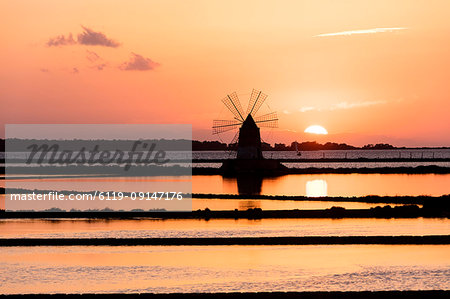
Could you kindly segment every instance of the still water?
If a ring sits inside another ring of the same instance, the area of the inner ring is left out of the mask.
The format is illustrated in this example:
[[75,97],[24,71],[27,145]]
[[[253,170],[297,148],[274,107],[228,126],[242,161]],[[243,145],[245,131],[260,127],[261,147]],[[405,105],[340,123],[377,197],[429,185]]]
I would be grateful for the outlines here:
[[[219,175],[197,175],[190,177],[176,177],[177,180],[185,181],[184,185],[192,183],[192,192],[206,194],[246,194],[279,195],[317,197],[345,197],[375,195],[384,196],[418,196],[422,195],[437,196],[450,194],[450,174],[294,174],[276,177],[260,179],[251,177],[243,178],[225,178]],[[85,192],[94,191],[138,192],[147,192],[150,184],[154,184],[155,180],[170,181],[173,177],[74,177],[56,178],[48,177],[44,179],[23,176],[15,179],[0,180],[1,187],[44,190]],[[239,200],[194,199],[192,203],[192,210],[209,208],[213,210],[225,210],[244,209],[257,207],[267,210],[302,209],[324,209],[337,205],[330,202],[297,202],[293,201]],[[340,202],[336,204],[348,209],[368,208],[375,206],[361,203],[350,203]],[[99,200],[90,203],[89,208],[101,208]],[[0,209],[5,208],[5,196],[0,194]],[[136,207],[123,203],[123,209],[128,210]]]
[[[0,247],[0,294],[26,293],[140,292],[181,292],[332,291],[450,289],[450,258],[448,245],[347,245],[323,246],[140,246],[118,247],[99,246],[49,247]],[[450,219],[273,219],[251,220],[244,219],[180,220],[145,219],[141,220],[37,219],[0,220],[0,238],[92,238],[219,237],[320,236],[414,235],[446,235],[450,230]],[[271,195],[341,196],[390,195],[429,195],[438,196],[450,193],[450,175],[424,174],[417,175],[397,174],[327,174],[323,175],[291,175],[254,181],[223,178],[219,176],[192,176],[192,193],[220,193],[224,194],[255,193]],[[146,191],[151,178],[141,177],[38,179],[31,177],[7,181],[9,187],[52,190],[105,191],[120,191],[125,192]],[[345,202],[289,201],[253,200],[227,200],[213,199],[193,199],[193,209],[229,210],[259,207],[265,210],[294,209],[322,209],[337,205],[347,208],[370,208],[373,204]],[[384,151],[326,151],[326,158],[347,156],[351,158],[363,156],[372,157],[425,156],[448,157],[450,150],[418,152]],[[296,157],[293,152],[276,152],[267,154],[288,158]],[[303,157],[320,158],[322,152],[310,152]],[[4,207],[4,197],[0,196],[0,207]]]
[[255,181],[243,180],[242,182],[235,178],[222,178],[222,176],[192,176],[193,193],[221,193],[230,194],[247,193],[249,186],[256,190],[260,191],[256,193],[267,195],[299,195],[311,197],[330,196],[334,197],[345,196],[343,197],[374,195],[387,196],[409,195],[414,196],[424,195],[439,196],[450,193],[450,174],[310,174],[306,175],[300,174],[294,174],[271,178],[265,178],[260,181]]
[[[263,210],[292,210],[296,209],[303,210],[319,210],[328,209],[334,206],[342,207],[348,209],[366,209],[378,206],[384,206],[388,204],[376,203],[353,202],[339,201],[340,202],[332,201],[313,201],[278,200],[262,199],[226,199],[208,198],[204,199],[194,198],[192,201],[192,210],[195,211],[200,209],[203,210],[207,208],[214,211],[235,210],[235,209],[242,210],[247,210],[253,208],[260,208]],[[0,209],[4,209],[5,195],[0,195]],[[390,206],[400,206],[404,204],[392,204],[391,202]]]
[[[296,159],[300,158],[305,159],[318,159],[323,158],[342,159],[346,158],[351,159],[365,158],[374,159],[417,158],[450,158],[450,149],[441,149],[435,148],[433,149],[399,149],[377,150],[347,150],[305,151],[301,151],[301,156],[299,157],[296,151],[263,151],[263,155],[265,158],[282,159]],[[192,159],[227,159],[236,157],[236,152],[232,151],[192,151]],[[391,167],[395,165],[394,163]]]
[[6,294],[25,293],[138,292],[166,293],[171,292],[222,292],[305,291],[417,290],[450,289],[450,263],[447,245],[343,245],[327,246],[320,246],[186,246],[82,247],[20,247],[0,248],[0,293]]
[[391,219],[357,219],[348,218],[344,219],[262,219],[258,220],[238,219],[221,219],[201,220],[193,219],[177,220],[169,219],[165,220],[159,219],[124,220],[50,219],[20,219],[0,220],[0,238],[130,238],[177,237],[181,238],[202,237],[266,237],[289,236],[345,236],[390,235],[446,235],[450,230],[450,220],[443,218]]
[[158,180],[192,180],[192,193],[226,194],[253,193],[268,195],[299,195],[311,197],[328,196],[356,196],[377,195],[384,196],[409,195],[414,196],[423,195],[440,196],[444,194],[450,194],[450,174],[291,174],[277,177],[260,179],[248,177],[243,179],[225,178],[219,175],[197,175],[190,177],[110,177],[106,178],[84,177],[76,178],[72,177],[36,179],[32,177],[23,177],[13,180],[9,179],[0,181],[0,185],[10,188],[41,189],[45,190],[108,191],[132,192],[139,191],[147,192],[149,183]]

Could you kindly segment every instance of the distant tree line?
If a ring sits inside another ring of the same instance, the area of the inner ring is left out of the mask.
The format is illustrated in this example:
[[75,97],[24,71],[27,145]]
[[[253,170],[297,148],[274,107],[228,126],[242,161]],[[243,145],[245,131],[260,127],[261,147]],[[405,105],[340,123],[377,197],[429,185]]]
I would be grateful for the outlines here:
[[[293,142],[289,145],[282,143],[276,143],[272,146],[271,144],[262,142],[262,151],[295,151],[296,149],[299,151],[308,151],[331,150],[352,150],[356,149],[371,150],[402,149],[407,149],[407,147],[396,147],[392,145],[384,143],[372,144],[368,144],[361,147],[357,147],[342,143],[338,143],[328,142],[324,144],[321,144],[314,141],[312,142],[309,141],[305,142]],[[236,150],[237,146],[237,143],[227,145],[226,143],[222,143],[218,141],[193,141],[192,148],[193,151],[203,151],[226,150]],[[429,148],[438,149],[449,149],[449,147],[420,147],[419,149],[425,149]]]
[[[338,143],[328,142],[323,144],[307,141],[309,142],[293,142],[289,145],[282,143],[276,143],[272,146],[271,144],[262,142],[262,151],[294,151],[297,149],[301,151],[336,150],[350,150],[354,149],[373,150],[398,149],[406,149],[406,147],[395,147],[389,144],[384,143],[374,144],[368,144],[361,147],[357,147],[342,143]],[[218,151],[235,150],[237,147],[237,143],[232,144],[228,144],[217,141],[202,141],[192,140],[192,151]],[[174,145],[182,145],[182,147],[187,148],[186,144],[187,140],[159,140],[157,145],[164,145],[170,149],[172,146],[176,150]],[[5,152],[5,140],[0,138],[0,152]],[[113,141],[109,140],[104,142],[109,143],[112,147],[121,141]],[[443,149],[450,148],[448,147],[432,147]],[[73,143],[79,145],[79,139]],[[421,147],[421,149],[430,148],[428,147]]]
[[378,144],[368,144],[363,146],[362,149],[394,149],[395,147],[389,144],[385,144],[382,143]]
[[[395,147],[389,144],[369,144],[362,147],[357,147],[345,144],[346,143],[335,143],[329,142],[322,144],[315,142],[293,142],[289,145],[282,143],[275,143],[273,146],[268,143],[262,142],[262,151],[295,151],[296,149],[300,151],[307,151],[330,150],[341,150],[364,149],[395,149]],[[234,150],[238,147],[236,143],[227,145],[226,143],[222,143],[218,141],[193,141],[192,148],[193,151],[203,151],[226,150]]]

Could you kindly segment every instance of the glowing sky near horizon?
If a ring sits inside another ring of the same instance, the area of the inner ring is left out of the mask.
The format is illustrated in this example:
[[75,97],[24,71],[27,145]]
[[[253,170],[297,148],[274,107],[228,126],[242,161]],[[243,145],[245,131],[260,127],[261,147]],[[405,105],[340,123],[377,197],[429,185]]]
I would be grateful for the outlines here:
[[[223,108],[221,100],[226,94],[237,91],[245,108],[252,87],[268,94],[267,104],[261,106],[261,112],[279,111],[279,129],[270,130],[262,129],[264,141],[272,143],[297,141],[343,142],[359,146],[370,143],[389,143],[401,146],[450,146],[450,122],[447,115],[450,110],[450,33],[450,1],[357,1],[211,1],[207,0],[187,1],[162,0],[152,1],[57,1],[44,0],[40,1],[3,1],[0,17],[4,25],[0,35],[0,71],[1,125],[12,123],[184,123],[193,124],[193,139],[217,140],[211,133],[212,119],[233,118]],[[317,123],[328,129],[328,135],[304,134],[304,128]]]

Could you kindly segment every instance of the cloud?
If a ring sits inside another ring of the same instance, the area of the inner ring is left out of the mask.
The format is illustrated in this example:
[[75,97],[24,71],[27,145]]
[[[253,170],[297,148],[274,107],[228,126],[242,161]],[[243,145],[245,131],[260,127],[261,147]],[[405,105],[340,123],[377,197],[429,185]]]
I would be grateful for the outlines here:
[[61,46],[77,44],[73,37],[71,33],[67,36],[67,37],[63,35],[60,35],[49,39],[46,44],[48,47],[57,46]]
[[[85,26],[80,26],[83,28],[83,32],[77,35],[77,39],[75,40],[72,33],[66,35],[60,35],[49,39],[46,44],[50,47],[54,46],[77,45],[81,45],[100,46],[116,48],[116,47],[120,46],[120,43],[108,37],[102,32],[97,32]],[[119,69],[129,71],[145,71],[152,70],[161,65],[151,59],[135,53],[131,53],[131,58],[127,61],[118,66]],[[90,50],[86,50],[86,58],[89,63],[87,67],[101,71],[107,67],[111,67],[111,64],[103,59],[100,55],[95,52]],[[80,73],[77,68],[72,68],[70,72],[74,74]]]
[[100,59],[101,59],[99,55],[93,51],[86,50],[87,53],[86,58],[91,62],[95,62],[99,60]]
[[103,60],[96,52],[88,50],[86,50],[87,53],[86,58],[90,63],[90,68],[92,68],[101,71],[108,66],[108,63]]
[[120,46],[120,43],[112,39],[108,38],[105,34],[101,32],[97,32],[87,27],[81,26],[83,29],[85,31],[77,35],[77,40],[74,39],[72,33],[69,33],[67,36],[61,35],[51,38],[47,41],[46,45],[50,47],[53,46],[62,46],[79,44],[82,45],[100,46],[117,48],[116,47]]
[[102,63],[95,66],[96,69],[101,71],[102,70],[108,65],[106,63]]
[[367,107],[376,105],[385,104],[388,102],[386,101],[367,101],[363,102],[352,102],[354,103],[343,102],[336,104],[330,107],[328,110],[348,109],[356,108]]
[[44,73],[48,73],[49,71],[49,69],[45,68],[40,68],[40,71]]
[[89,28],[82,26],[85,32],[78,34],[77,39],[78,39],[78,43],[84,45],[96,45],[108,47],[113,47],[113,48],[117,47],[121,44],[109,38],[103,33],[101,32],[96,32]]
[[392,32],[409,29],[405,27],[393,27],[391,28],[375,28],[371,29],[355,30],[346,31],[331,33],[326,33],[313,36],[314,37],[320,37],[339,36],[348,36],[356,34],[370,34],[379,33]]
[[317,109],[314,107],[310,107],[310,106],[308,107],[302,107],[298,110],[301,112],[305,112],[315,110]]
[[379,101],[374,101],[354,102],[350,103],[345,101],[343,102],[338,103],[326,108],[307,106],[309,107],[302,107],[299,109],[297,109],[301,112],[316,111],[330,111],[346,109],[360,108],[378,105],[386,104],[387,102],[388,101],[381,100]]
[[143,71],[152,70],[160,65],[159,63],[155,62],[150,59],[134,53],[132,53],[132,56],[128,62],[123,63],[120,67],[120,69],[125,70],[134,70]]

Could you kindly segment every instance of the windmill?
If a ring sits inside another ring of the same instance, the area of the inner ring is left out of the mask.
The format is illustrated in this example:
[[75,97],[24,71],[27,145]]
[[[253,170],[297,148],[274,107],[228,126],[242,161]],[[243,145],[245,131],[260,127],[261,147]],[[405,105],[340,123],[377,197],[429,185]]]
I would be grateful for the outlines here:
[[231,113],[233,114],[234,118],[229,120],[214,120],[212,128],[214,134],[218,134],[239,128],[239,132],[235,134],[235,136],[231,142],[232,144],[238,141],[237,155],[237,159],[262,159],[261,141],[260,132],[260,127],[273,128],[278,127],[278,122],[277,113],[273,112],[258,116],[257,113],[267,97],[267,95],[257,90],[253,89],[248,103],[246,112],[244,113],[240,102],[237,93],[234,92],[226,96],[222,101]]

